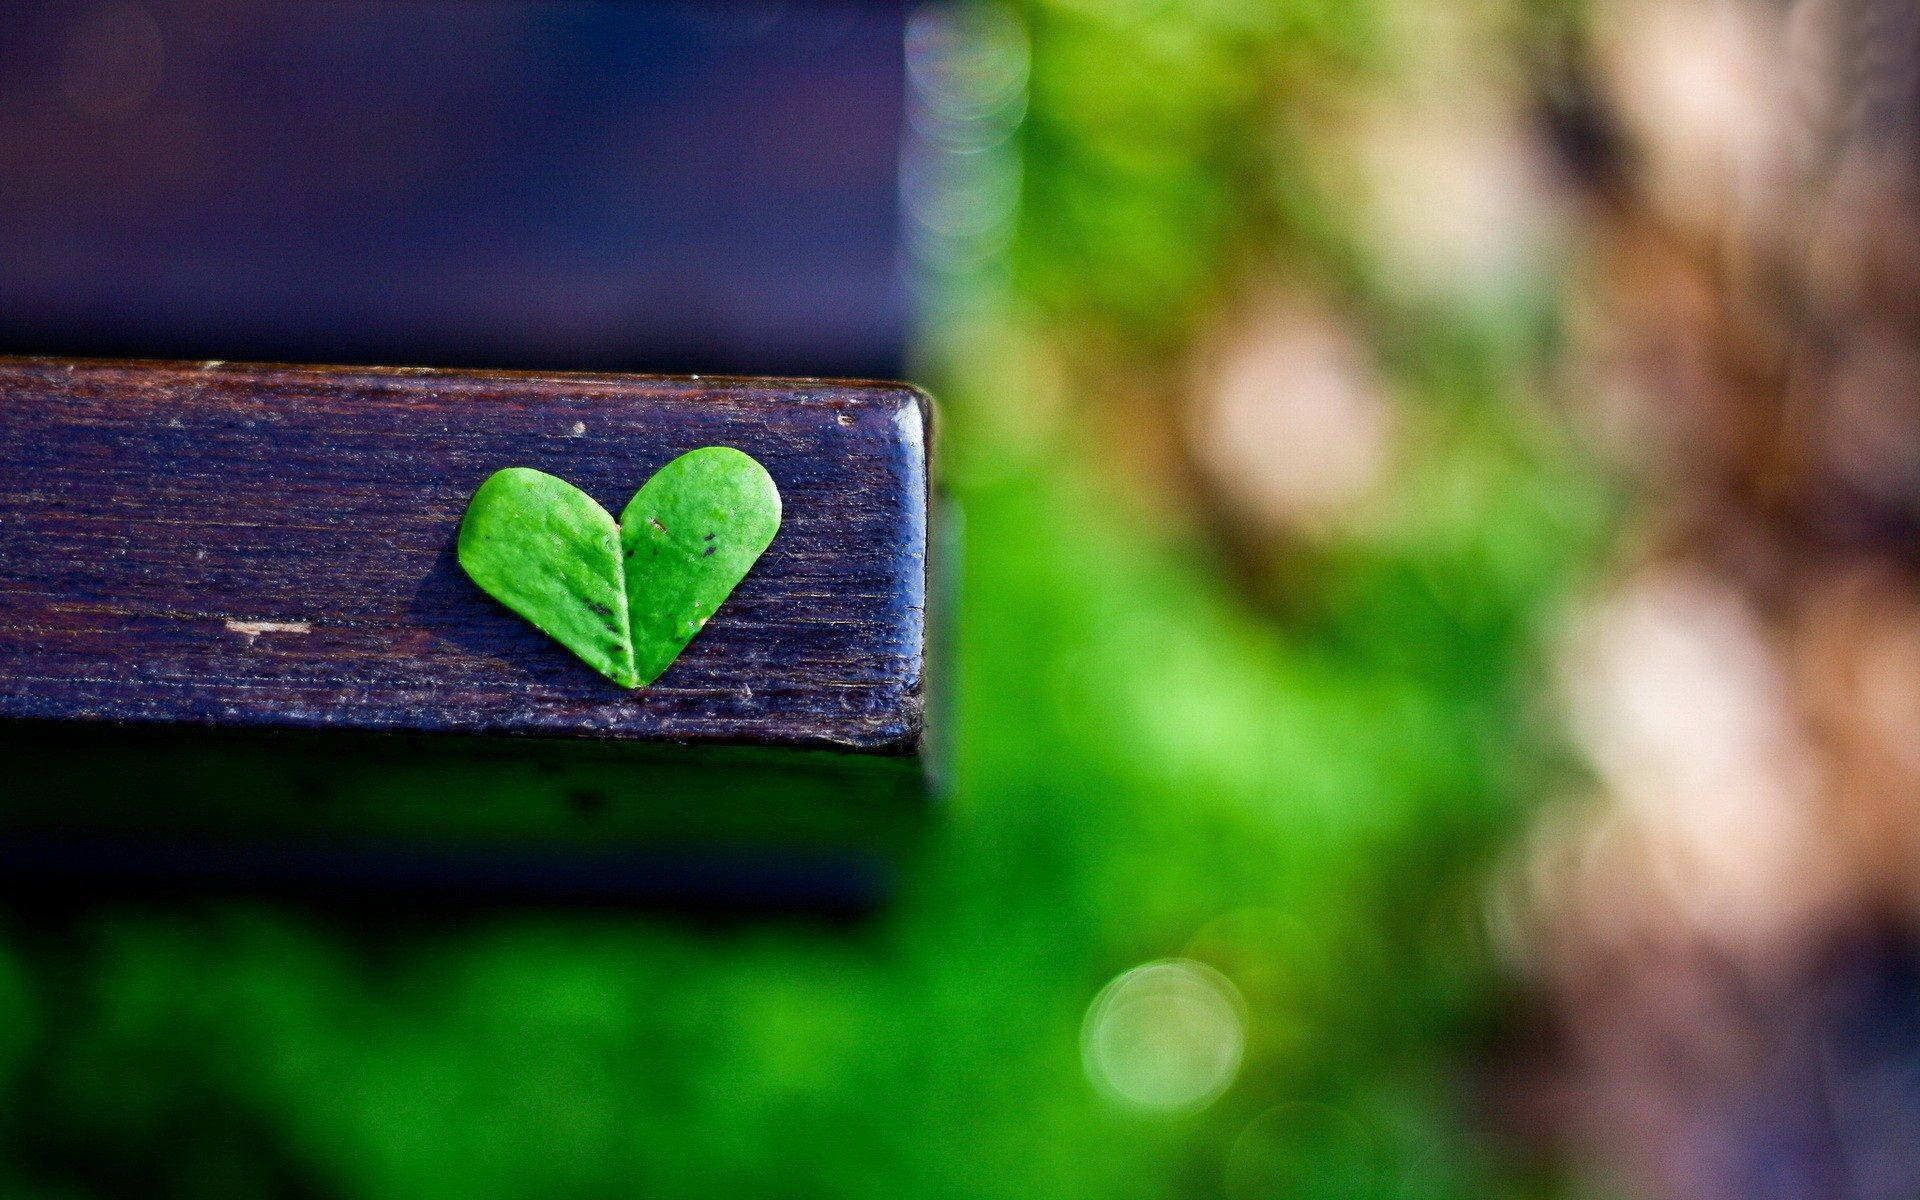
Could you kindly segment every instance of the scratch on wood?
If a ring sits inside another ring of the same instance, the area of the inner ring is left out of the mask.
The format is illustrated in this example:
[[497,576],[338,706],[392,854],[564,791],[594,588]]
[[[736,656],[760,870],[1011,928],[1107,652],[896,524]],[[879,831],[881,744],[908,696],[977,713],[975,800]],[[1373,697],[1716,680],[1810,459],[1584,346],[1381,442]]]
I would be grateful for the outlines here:
[[229,619],[224,622],[226,630],[247,636],[251,640],[261,635],[271,633],[308,634],[311,630],[311,623],[306,621],[246,621]]

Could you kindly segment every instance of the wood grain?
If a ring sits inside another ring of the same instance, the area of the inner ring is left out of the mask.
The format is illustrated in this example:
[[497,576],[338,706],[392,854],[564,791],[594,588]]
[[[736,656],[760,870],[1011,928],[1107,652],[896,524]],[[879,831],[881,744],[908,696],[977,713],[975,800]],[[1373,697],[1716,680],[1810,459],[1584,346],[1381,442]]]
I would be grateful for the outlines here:
[[[0,719],[80,725],[177,725],[220,730],[344,730],[828,749],[860,755],[918,756],[923,735],[929,410],[921,393],[899,384],[19,359],[0,362]],[[488,473],[517,464],[567,478],[615,513],[656,469],[685,450],[715,444],[739,447],[766,465],[784,495],[785,521],[769,552],[681,658],[655,686],[629,693],[605,681],[465,579],[452,552],[464,504]]]

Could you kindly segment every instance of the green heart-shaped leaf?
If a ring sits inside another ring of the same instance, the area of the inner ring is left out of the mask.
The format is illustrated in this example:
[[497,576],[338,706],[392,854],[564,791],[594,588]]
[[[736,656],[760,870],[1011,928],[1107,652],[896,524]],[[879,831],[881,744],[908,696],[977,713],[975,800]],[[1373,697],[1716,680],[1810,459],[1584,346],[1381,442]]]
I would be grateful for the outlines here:
[[634,666],[644,684],[658,678],[714,614],[771,543],[781,521],[781,499],[772,479],[758,461],[731,447],[709,447],[684,454],[661,469],[638,491],[621,515],[621,525]]
[[629,689],[655,681],[708,621],[769,545],[780,523],[780,499],[773,481],[753,458],[728,447],[709,447],[680,456],[649,480],[628,505],[620,525],[590,497],[562,479],[529,468],[507,468],[486,479],[470,503],[458,536],[457,555],[464,569],[479,586],[563,644],[605,677]]
[[605,509],[579,489],[561,479],[533,469],[514,467],[499,471],[483,482],[470,503],[458,534],[457,556],[466,573],[483,589],[568,648],[603,675],[624,687],[638,686],[631,643],[628,599],[620,559],[620,530]]

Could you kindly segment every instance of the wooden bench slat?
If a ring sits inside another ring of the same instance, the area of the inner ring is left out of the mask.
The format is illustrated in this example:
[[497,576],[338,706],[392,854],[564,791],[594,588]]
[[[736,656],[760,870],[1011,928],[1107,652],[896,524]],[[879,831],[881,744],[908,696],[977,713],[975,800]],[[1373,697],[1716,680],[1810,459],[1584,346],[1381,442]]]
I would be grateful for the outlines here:
[[[912,387],[883,383],[0,359],[0,719],[188,724],[234,730],[334,729],[842,749],[856,754],[917,755],[922,734],[927,582],[928,404]],[[714,443],[739,447],[765,464],[783,493],[784,524],[770,551],[657,685],[623,693],[471,584],[453,559],[454,536],[467,501],[485,476],[504,466],[531,466],[570,480],[616,514],[639,485],[677,453]]]

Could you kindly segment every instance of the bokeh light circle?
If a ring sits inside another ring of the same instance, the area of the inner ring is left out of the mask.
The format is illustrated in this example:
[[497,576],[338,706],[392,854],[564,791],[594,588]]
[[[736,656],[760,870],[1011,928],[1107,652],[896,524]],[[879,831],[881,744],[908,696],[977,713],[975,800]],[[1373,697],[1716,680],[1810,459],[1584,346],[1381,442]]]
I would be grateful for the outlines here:
[[1245,1006],[1235,986],[1217,971],[1193,960],[1169,959],[1146,963],[1127,970],[1106,985],[1088,1008],[1081,1031],[1082,1061],[1088,1079],[1100,1094],[1118,1107],[1142,1113],[1171,1114],[1195,1111],[1213,1101],[1228,1087],[1239,1070],[1246,1043]]

